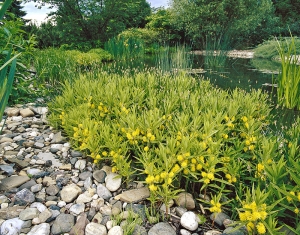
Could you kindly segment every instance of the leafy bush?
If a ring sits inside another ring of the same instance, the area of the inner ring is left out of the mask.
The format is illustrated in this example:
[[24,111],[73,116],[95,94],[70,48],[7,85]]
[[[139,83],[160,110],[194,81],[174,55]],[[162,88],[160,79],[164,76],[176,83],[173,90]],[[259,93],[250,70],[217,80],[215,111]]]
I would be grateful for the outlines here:
[[[256,47],[254,50],[254,56],[260,58],[272,59],[279,58],[278,53],[278,42],[276,39],[272,39],[264,42]],[[295,47],[297,51],[300,51],[300,39],[296,38],[294,38]],[[291,43],[292,38],[283,38],[279,40],[283,42]],[[286,47],[285,52],[287,52],[287,48]]]
[[[157,201],[162,201],[166,204],[185,188],[199,198],[199,192],[205,197],[210,195],[211,201],[200,199],[212,213],[225,211],[242,224],[247,225],[251,234],[256,234],[267,230],[271,234],[278,234],[277,219],[282,224],[286,223],[295,228],[298,223],[300,183],[295,174],[300,169],[299,156],[299,140],[295,136],[300,133],[300,126],[296,125],[283,137],[270,134],[268,127],[271,107],[267,103],[268,97],[259,90],[248,93],[237,89],[230,93],[213,87],[209,82],[182,75],[170,77],[148,72],[132,75],[117,75],[100,73],[95,77],[82,76],[71,84],[66,82],[62,96],[58,96],[49,106],[51,111],[49,118],[51,124],[64,130],[75,148],[84,152],[93,159],[95,164],[105,161],[111,162],[113,171],[121,174],[126,182],[139,180],[147,184],[151,192],[149,199],[153,207]],[[282,220],[288,216],[289,221]]]

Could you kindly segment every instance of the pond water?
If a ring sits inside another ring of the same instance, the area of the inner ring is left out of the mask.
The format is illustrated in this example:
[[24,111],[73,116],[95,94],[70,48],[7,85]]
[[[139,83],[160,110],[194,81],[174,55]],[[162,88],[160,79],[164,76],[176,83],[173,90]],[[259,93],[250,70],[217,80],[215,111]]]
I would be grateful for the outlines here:
[[[288,128],[295,122],[296,118],[300,115],[300,111],[286,109],[278,107],[276,103],[276,88],[272,87],[272,83],[274,83],[280,69],[280,63],[269,60],[261,59],[238,58],[226,57],[222,58],[199,55],[192,55],[190,58],[193,76],[201,77],[208,80],[217,87],[228,90],[239,88],[248,91],[255,89],[261,89],[269,94],[271,102],[274,108],[271,113],[275,116],[275,120],[274,129]],[[154,56],[152,57],[148,57],[141,59],[123,61],[114,63],[109,66],[114,72],[117,71],[124,74],[124,71],[132,72],[149,70],[154,67],[158,67],[161,62]],[[171,65],[161,67],[173,67]]]

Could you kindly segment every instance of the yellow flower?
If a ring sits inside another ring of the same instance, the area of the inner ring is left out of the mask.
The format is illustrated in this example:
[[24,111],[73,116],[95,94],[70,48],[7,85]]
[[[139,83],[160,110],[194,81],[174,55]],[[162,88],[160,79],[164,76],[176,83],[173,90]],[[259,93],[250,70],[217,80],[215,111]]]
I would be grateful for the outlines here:
[[[293,200],[292,197],[288,196],[287,197],[288,202],[291,202]],[[295,192],[291,191],[290,192],[289,194],[293,196],[295,196]]]
[[186,176],[187,175],[189,174],[189,170],[188,169],[184,169],[183,172]]
[[261,222],[259,222],[256,226],[257,232],[260,234],[265,234],[266,233],[266,229],[263,223]]
[[247,122],[243,124],[245,125],[245,126],[248,130],[249,128],[249,123]]
[[154,182],[155,179],[154,176],[150,175],[148,175],[145,181],[147,182],[145,183],[152,184],[150,183]]
[[156,191],[157,190],[157,186],[153,185],[155,184],[150,184],[149,187],[150,191]]
[[177,158],[177,160],[181,162],[181,161],[185,160],[184,159],[182,155],[178,155]]
[[248,147],[251,143],[249,140],[246,140],[245,143]]
[[294,211],[297,215],[299,213],[299,209],[297,208],[296,207]]
[[194,164],[198,163],[196,162],[198,161],[194,158],[190,160],[192,161],[191,162]]
[[240,212],[239,215],[240,220],[242,221],[246,221],[247,219],[246,213],[242,212]]
[[204,178],[204,183],[207,184],[211,183],[210,182],[210,181],[207,177],[205,180]]
[[181,165],[182,168],[186,168],[188,164],[188,161],[186,160],[182,162]]
[[103,152],[102,153],[103,156],[107,156],[109,154],[105,151]]
[[112,172],[113,173],[117,171],[117,167],[115,166],[111,168],[113,169],[111,170]]
[[99,162],[96,158],[94,161],[94,164],[97,164]]
[[265,220],[267,216],[267,212],[265,211],[261,211],[260,213],[262,221],[263,220]]
[[255,147],[254,145],[250,145],[249,148],[249,150],[253,151]]
[[211,180],[215,179],[214,178],[214,174],[210,172],[207,174],[207,178]]
[[201,170],[203,166],[201,164],[197,164],[196,168],[197,170]]
[[258,163],[257,166],[257,171],[260,172],[263,170],[264,170],[264,165],[260,163]]
[[176,173],[180,170],[180,166],[178,164],[174,164],[176,165],[172,168],[172,172],[174,173]]
[[168,172],[162,172],[160,175],[160,177],[164,179],[165,178],[166,178],[168,174],[166,173]]
[[249,119],[245,116],[244,116],[240,119],[244,122],[247,122],[248,120]]
[[145,147],[144,148],[145,153],[146,152],[149,151],[149,147],[147,146]]
[[222,138],[227,139],[228,139],[228,134],[222,134]]
[[247,223],[247,230],[250,232],[254,230],[255,226],[252,222],[248,222],[250,223]]

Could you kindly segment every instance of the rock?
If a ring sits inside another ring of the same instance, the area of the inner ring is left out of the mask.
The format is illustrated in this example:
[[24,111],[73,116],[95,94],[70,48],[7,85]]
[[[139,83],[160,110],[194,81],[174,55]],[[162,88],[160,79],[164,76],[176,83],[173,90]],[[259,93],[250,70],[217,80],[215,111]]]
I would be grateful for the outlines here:
[[45,146],[44,143],[36,142],[35,142],[33,147],[39,149],[41,149]]
[[219,226],[222,226],[225,219],[230,219],[230,217],[226,214],[222,212],[218,213],[214,213],[210,215],[210,219]]
[[88,178],[92,176],[92,172],[88,171],[84,171],[86,172],[83,172],[79,174],[79,178],[82,180],[86,180]]
[[52,226],[51,231],[53,235],[64,234],[62,233],[67,233],[73,228],[74,224],[74,216],[70,214],[59,214],[61,215],[57,216]]
[[96,181],[100,183],[104,183],[106,175],[106,172],[103,170],[97,170],[93,172],[93,177]]
[[29,233],[26,234],[28,235],[49,235],[50,233],[50,225],[47,223],[41,223],[43,224],[36,225],[31,229]]
[[138,202],[143,200],[149,197],[150,195],[149,189],[146,187],[141,187],[143,188],[134,189],[123,192],[123,193],[116,196],[115,197],[116,200],[120,200],[125,202],[132,203]]
[[97,187],[97,193],[99,196],[100,197],[106,200],[107,200],[112,197],[112,195],[110,191],[104,186],[101,184],[100,183]]
[[68,203],[68,202],[72,202],[73,200],[77,198],[77,197],[81,192],[82,191],[77,185],[73,184],[66,186],[62,189],[60,195],[61,193],[61,196],[62,200]]
[[51,185],[46,188],[46,193],[51,196],[55,196],[59,191],[60,189],[55,185]]
[[52,166],[60,168],[58,167],[62,166],[62,164],[59,160],[54,157],[56,155],[51,154],[53,153],[47,152],[49,153],[45,152],[40,152],[37,156],[39,159],[44,161],[45,163],[47,160],[51,160],[52,162]]
[[24,221],[32,219],[38,216],[39,212],[36,208],[26,208],[26,209],[22,211],[19,215],[19,218]]
[[7,162],[14,163],[21,169],[25,168],[30,164],[26,161],[23,161],[16,158],[17,157],[14,157],[6,159],[9,161]]
[[176,205],[177,205],[181,207],[186,208],[188,210],[193,210],[195,207],[195,202],[192,195],[190,193],[182,192],[183,193],[179,193],[175,200]]
[[92,179],[93,178],[89,177],[84,181],[83,185],[86,190],[90,189],[92,186]]
[[136,225],[132,233],[132,235],[147,235],[147,232],[145,228],[139,225]]
[[177,216],[182,217],[182,216],[186,211],[187,213],[187,209],[185,208],[180,207],[176,207],[175,209],[176,215],[179,215]]
[[9,207],[4,209],[0,209],[0,219],[4,219],[7,220],[18,217],[21,211],[24,210],[24,206],[15,206],[13,207]]
[[85,208],[85,204],[81,203],[79,204],[75,204],[70,207],[70,213],[76,216],[82,213],[83,211],[84,213]]
[[46,206],[39,202],[35,202],[31,204],[30,207],[33,208],[37,208],[39,212],[42,212],[46,210],[48,208]]
[[72,170],[72,165],[70,164],[64,164],[66,165],[61,165],[59,168],[59,169],[68,171]]
[[31,179],[27,176],[12,176],[1,180],[0,187],[0,191],[7,191],[13,188],[15,188],[21,185],[30,180]]
[[24,222],[18,218],[15,218],[7,220],[1,225],[1,235],[18,235],[20,230],[21,230],[22,226]]
[[122,179],[120,175],[115,173],[111,173],[106,176],[105,181],[107,189],[111,191],[112,192],[116,191],[120,188],[122,181]]
[[35,195],[29,190],[25,188],[25,189],[20,190],[22,191],[17,192],[14,198],[15,198],[15,204],[22,205],[20,206],[25,205],[26,205],[31,203],[35,201]]
[[188,230],[182,229],[180,229],[180,235],[191,235],[191,234]]
[[123,229],[119,226],[115,226],[113,227],[108,231],[108,235],[123,235]]
[[44,223],[45,222],[52,216],[52,212],[47,209],[45,210],[39,214],[38,219],[39,217],[40,223]]
[[216,230],[209,230],[205,232],[204,235],[218,235],[222,234],[222,233]]
[[59,132],[55,134],[54,133],[51,143],[58,143],[58,144],[63,142],[65,138],[63,136],[62,138],[61,132]]
[[107,231],[105,226],[103,225],[92,222],[88,224],[85,229],[85,235],[96,235],[94,234],[101,235],[107,235]]
[[9,199],[4,195],[0,195],[0,204],[4,203],[9,202]]
[[85,213],[81,213],[79,217],[74,227],[73,227],[69,233],[69,235],[85,235],[85,229],[86,225],[90,222],[87,219],[87,215]]
[[84,155],[82,153],[78,151],[72,150],[71,152],[71,156],[74,158],[82,157]]
[[10,143],[14,142],[13,139],[6,137],[1,137],[0,141],[0,145],[2,143],[7,143],[5,142]]
[[75,164],[75,169],[84,170],[86,166],[86,160],[85,160],[81,159],[83,160],[78,160]]
[[197,218],[195,214],[196,213],[194,213],[190,211],[186,212],[185,212],[182,216],[180,220],[180,224],[185,228],[191,231],[195,231],[198,227],[198,223]]
[[30,168],[28,169],[27,170],[27,174],[32,176],[35,175],[39,174],[41,171],[41,169],[35,168],[31,168],[33,169]]
[[29,109],[30,108],[24,108],[26,109],[22,109],[21,108],[20,113],[23,118],[28,117],[33,117],[34,116],[34,112]]
[[8,117],[17,116],[20,114],[20,110],[17,108],[7,108],[5,111]]
[[33,179],[31,179],[31,180],[23,184],[19,187],[19,190],[21,190],[25,188],[29,190],[30,190],[32,186],[36,185],[36,181]]
[[176,231],[167,223],[165,222],[161,222],[156,224],[149,230],[148,235],[159,235],[163,234],[168,235],[176,235]]
[[79,195],[77,199],[76,198],[76,203],[84,203],[91,202],[92,200],[92,198],[89,192],[85,192],[85,193]]
[[39,192],[42,188],[42,184],[36,184],[30,187],[32,188],[30,190],[34,193]]
[[222,234],[225,235],[225,234],[232,235],[244,235],[244,232],[236,228],[232,227],[229,227],[225,229]]
[[98,213],[93,217],[92,222],[97,223],[101,223],[103,219],[103,215],[100,213]]

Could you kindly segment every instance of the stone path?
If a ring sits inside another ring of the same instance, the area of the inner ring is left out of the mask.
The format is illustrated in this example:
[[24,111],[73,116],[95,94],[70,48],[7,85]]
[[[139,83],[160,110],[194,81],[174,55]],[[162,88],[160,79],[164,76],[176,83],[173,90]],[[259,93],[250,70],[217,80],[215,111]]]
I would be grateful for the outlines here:
[[[104,166],[100,169],[91,162],[85,155],[80,152],[73,150],[61,132],[54,129],[47,124],[46,115],[49,110],[45,107],[35,107],[32,103],[24,107],[6,109],[7,119],[5,125],[3,119],[0,125],[0,129],[3,128],[0,138],[0,206],[0,235],[7,235],[25,234],[32,235],[66,234],[73,235],[120,235],[124,234],[143,235],[172,235],[221,234],[225,224],[230,229],[227,225],[231,222],[226,214],[220,213],[211,218],[222,229],[207,231],[211,228],[203,226],[197,211],[195,201],[191,194],[181,193],[175,201],[170,204],[171,215],[169,220],[159,222],[156,217],[147,216],[147,209],[149,205],[146,199],[149,195],[149,189],[140,183],[131,183],[131,188],[123,188],[121,178],[116,174],[111,172],[110,166]],[[166,211],[166,206],[162,205],[159,210]],[[243,234],[242,230],[237,230],[236,234]],[[208,225],[213,223],[208,220]]]

